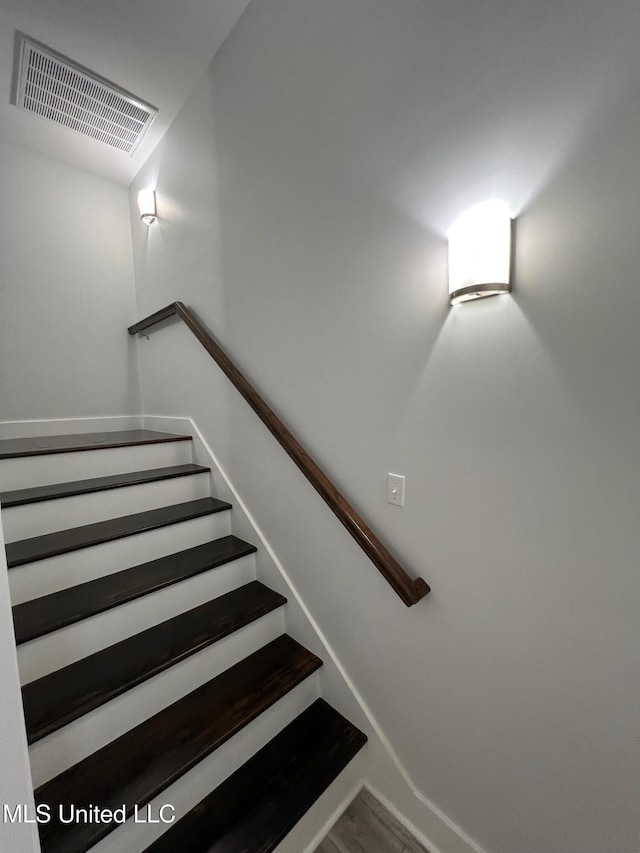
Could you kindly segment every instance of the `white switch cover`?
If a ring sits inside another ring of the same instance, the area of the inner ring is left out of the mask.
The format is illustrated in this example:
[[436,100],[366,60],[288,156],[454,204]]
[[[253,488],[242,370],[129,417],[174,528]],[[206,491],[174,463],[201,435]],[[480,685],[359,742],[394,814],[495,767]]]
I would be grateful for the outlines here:
[[389,473],[388,476],[387,501],[393,505],[404,506],[405,496],[405,476],[391,473]]

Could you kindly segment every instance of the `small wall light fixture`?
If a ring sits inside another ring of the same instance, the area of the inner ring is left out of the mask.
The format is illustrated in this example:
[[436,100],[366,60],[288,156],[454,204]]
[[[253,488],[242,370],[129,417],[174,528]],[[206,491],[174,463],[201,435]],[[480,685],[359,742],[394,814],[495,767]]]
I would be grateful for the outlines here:
[[142,189],[138,194],[138,204],[142,222],[143,222],[149,226],[155,223],[157,219],[156,207],[155,192],[152,188]]
[[512,222],[507,205],[494,199],[476,205],[466,211],[455,221],[448,233],[449,247],[449,304],[453,305],[480,298],[511,292],[510,276],[512,231]]

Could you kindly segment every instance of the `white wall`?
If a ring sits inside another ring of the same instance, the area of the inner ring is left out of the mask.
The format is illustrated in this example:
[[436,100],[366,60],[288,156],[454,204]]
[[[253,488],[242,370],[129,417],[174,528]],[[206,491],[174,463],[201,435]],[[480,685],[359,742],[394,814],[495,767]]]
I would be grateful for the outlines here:
[[0,355],[0,421],[130,414],[140,409],[139,388],[134,346],[125,329],[135,304],[126,188],[9,144],[0,145]]
[[[424,3],[417,0],[262,0],[249,8],[132,189],[157,184],[160,223],[149,231],[131,213],[140,316],[178,298],[191,305],[414,575],[422,574],[434,588],[431,597],[407,611],[183,327],[171,324],[140,343],[146,412],[192,416],[201,428],[423,794],[491,853],[627,853],[637,846],[638,756],[637,730],[640,461],[636,431],[640,419],[637,200],[640,196],[636,44],[640,11],[627,2],[497,3]],[[514,296],[447,309],[445,229],[464,207],[496,193],[519,213]],[[407,474],[406,508],[385,504],[386,472]]]

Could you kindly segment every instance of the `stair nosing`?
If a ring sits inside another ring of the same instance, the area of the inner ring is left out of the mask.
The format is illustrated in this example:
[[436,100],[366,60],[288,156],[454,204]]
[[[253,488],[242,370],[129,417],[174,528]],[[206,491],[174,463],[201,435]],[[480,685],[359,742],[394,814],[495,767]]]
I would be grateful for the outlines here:
[[[22,688],[28,743],[33,744],[148,680],[231,635],[236,631],[285,605],[288,599],[255,580],[155,625],[27,684]],[[125,669],[137,660],[137,666],[128,674],[126,682],[122,680],[122,669],[118,674],[120,680],[99,688],[98,681],[92,683],[90,692],[73,696],[65,695],[66,710],[53,716],[55,709],[49,705],[47,712],[47,722],[33,723],[34,710],[43,708],[42,691],[47,696],[56,693],[56,682],[72,676],[74,684],[82,683],[86,669],[103,675],[110,670],[114,673],[113,658],[126,660]],[[170,658],[164,658],[161,653],[164,642],[173,640],[182,630],[187,635],[182,637],[182,645],[175,650]],[[202,617],[201,613],[212,620],[208,632],[201,627],[196,636],[190,636],[188,629],[193,629],[193,622]],[[222,609],[234,611],[236,618],[232,624],[225,624],[224,613],[215,613]],[[146,647],[151,639],[152,650]]]
[[[49,438],[79,438],[94,435],[107,436],[111,434],[118,435],[125,433],[147,433],[147,437],[117,442],[104,439],[93,444],[84,444],[64,446],[36,447],[28,449],[12,451],[3,451],[0,442],[0,459],[22,458],[32,456],[46,455],[73,452],[79,452],[137,446],[148,444],[154,444],[184,441],[192,441],[192,436],[166,433],[160,431],[146,430],[115,430],[98,433],[77,433],[66,436],[41,436],[33,437],[33,440],[45,440]],[[18,441],[22,439],[4,439],[1,441]],[[153,436],[154,431],[158,437]],[[21,440],[29,441],[29,438]]]
[[[7,491],[0,494],[0,505],[6,509],[105,491],[190,476],[194,476],[210,472],[212,468],[192,463],[180,465],[129,472],[88,479]],[[56,488],[60,491],[47,493],[47,491]],[[155,476],[141,477],[145,474],[155,474]]]
[[[212,497],[208,497],[127,515],[57,532],[6,543],[7,564],[9,569],[101,544],[135,535],[223,511],[231,509],[231,504]],[[106,530],[112,525],[144,516],[152,517],[156,515],[156,520],[143,524],[140,528],[126,529],[120,532],[101,533],[87,541],[81,541],[66,545],[60,544],[54,545],[45,550],[20,555],[19,551],[24,549],[24,543],[48,539],[55,543],[55,538],[91,528],[102,528]],[[182,507],[187,514],[177,518],[169,517],[161,521],[162,513]],[[189,511],[185,510],[189,506],[193,508]],[[199,505],[198,509],[193,505]]]
[[[231,534],[211,541],[110,574],[34,599],[16,605],[12,608],[16,641],[18,645],[37,639],[82,621],[171,586],[244,557],[256,553],[257,547]],[[185,559],[196,552],[202,552],[218,543],[221,548],[224,542],[235,545],[237,549],[228,554],[224,554],[206,559],[203,563],[185,571],[150,582],[119,598],[111,598],[105,605],[96,606],[100,599],[96,590],[124,585],[125,577],[131,578],[172,562],[181,557]],[[36,602],[59,602],[78,594],[84,599],[91,602],[91,606],[80,612],[76,609],[70,614],[49,622],[48,627],[28,630],[20,627],[19,622],[29,618],[20,616],[34,609]]]

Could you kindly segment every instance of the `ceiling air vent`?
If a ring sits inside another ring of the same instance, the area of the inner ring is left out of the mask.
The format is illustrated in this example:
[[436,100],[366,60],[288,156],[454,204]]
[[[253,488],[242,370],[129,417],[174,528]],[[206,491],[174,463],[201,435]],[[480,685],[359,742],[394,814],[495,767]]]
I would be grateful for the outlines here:
[[132,153],[157,114],[157,110],[129,93],[40,43],[18,34],[16,62],[17,74],[14,102],[19,108],[36,114],[128,153]]

